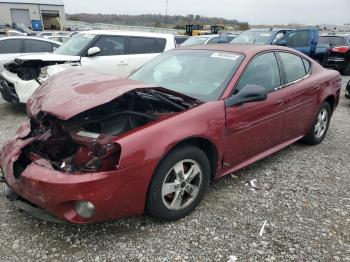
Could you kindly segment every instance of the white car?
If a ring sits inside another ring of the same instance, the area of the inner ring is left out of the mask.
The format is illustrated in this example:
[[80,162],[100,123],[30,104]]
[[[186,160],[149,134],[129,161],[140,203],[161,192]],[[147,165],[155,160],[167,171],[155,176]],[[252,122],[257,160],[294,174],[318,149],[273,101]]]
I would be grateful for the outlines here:
[[62,43],[55,41],[47,39],[39,38],[35,37],[18,36],[14,37],[4,37],[0,38],[0,75],[3,70],[3,66],[9,59],[13,59],[20,56],[27,54],[41,53],[45,53],[52,52],[60,46],[62,45]]
[[[183,46],[199,45],[214,44],[221,43],[225,42],[228,43],[232,41],[237,35],[238,34],[227,34],[227,39],[221,38],[223,39],[220,39],[220,35],[215,34],[217,35],[206,35],[194,36],[189,38],[180,45]],[[221,42],[219,42],[223,40],[225,41]]]
[[59,42],[64,43],[71,39],[71,37],[67,36],[47,36],[49,37],[45,37],[45,38],[55,41]]
[[46,38],[56,36],[68,36],[72,33],[68,31],[43,31],[37,34],[38,37],[44,37]]
[[87,32],[81,32],[75,35],[67,42],[51,54],[35,55],[22,56],[5,65],[5,69],[2,74],[3,79],[0,83],[0,91],[4,99],[11,103],[26,103],[29,98],[40,85],[50,77],[60,72],[73,68],[79,67],[97,72],[115,75],[121,77],[127,77],[133,71],[137,69],[154,57],[168,50],[175,48],[175,40],[174,35],[143,32],[109,31],[89,31]]

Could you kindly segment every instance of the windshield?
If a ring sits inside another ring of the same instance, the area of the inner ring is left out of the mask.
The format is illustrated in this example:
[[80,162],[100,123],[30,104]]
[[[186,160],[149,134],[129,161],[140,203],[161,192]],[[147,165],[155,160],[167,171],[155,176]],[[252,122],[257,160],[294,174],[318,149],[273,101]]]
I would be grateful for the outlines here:
[[269,44],[272,34],[272,32],[270,31],[246,31],[237,36],[236,38],[231,41],[231,43],[239,43],[244,44],[248,43],[253,44]]
[[347,45],[348,44],[345,37],[337,36],[322,36],[320,37],[319,38],[319,43],[322,44],[329,44],[335,46],[343,45]]
[[202,45],[206,43],[206,41],[210,38],[208,37],[191,37],[181,44],[181,46],[199,45]]
[[55,54],[66,55],[77,56],[81,55],[81,52],[95,39],[96,35],[86,34],[76,34],[69,40],[63,45],[54,51]]
[[240,54],[205,50],[174,50],[161,55],[147,63],[129,78],[149,84],[162,87],[204,101],[215,101],[219,99],[226,88],[229,82],[239,66],[244,57]]

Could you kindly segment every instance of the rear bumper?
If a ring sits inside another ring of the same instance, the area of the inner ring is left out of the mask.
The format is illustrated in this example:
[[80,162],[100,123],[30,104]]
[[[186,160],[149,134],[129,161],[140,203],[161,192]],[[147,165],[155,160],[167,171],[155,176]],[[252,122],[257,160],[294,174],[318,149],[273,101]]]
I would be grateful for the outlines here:
[[326,67],[328,67],[337,70],[341,71],[345,69],[350,62],[350,61],[348,61],[344,58],[335,58],[329,57],[331,58],[328,58]]

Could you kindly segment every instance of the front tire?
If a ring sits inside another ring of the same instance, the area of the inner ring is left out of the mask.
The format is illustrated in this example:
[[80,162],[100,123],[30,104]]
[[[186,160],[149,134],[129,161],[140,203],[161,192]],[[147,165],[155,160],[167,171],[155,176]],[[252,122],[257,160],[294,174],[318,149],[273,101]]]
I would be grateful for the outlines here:
[[309,132],[302,140],[303,143],[311,145],[316,145],[322,142],[324,139],[327,133],[329,126],[332,112],[331,109],[330,105],[328,102],[324,102],[318,112],[318,113],[315,118],[310,131]]
[[177,220],[186,216],[192,212],[200,202],[208,188],[210,180],[210,167],[208,159],[205,153],[197,147],[192,145],[185,145],[176,148],[167,155],[160,164],[155,173],[149,188],[146,206],[146,210],[148,214],[158,219],[169,221]]

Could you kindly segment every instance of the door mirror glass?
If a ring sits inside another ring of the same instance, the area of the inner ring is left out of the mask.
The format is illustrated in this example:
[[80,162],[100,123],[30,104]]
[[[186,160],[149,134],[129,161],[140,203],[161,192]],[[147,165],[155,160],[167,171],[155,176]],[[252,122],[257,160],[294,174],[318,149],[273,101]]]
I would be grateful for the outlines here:
[[225,107],[228,107],[241,105],[245,103],[263,101],[267,99],[267,92],[265,88],[261,86],[255,85],[249,85],[251,84],[247,85],[243,88],[236,94],[232,96],[225,100]]
[[99,54],[101,51],[102,50],[98,47],[91,47],[93,48],[89,48],[87,52],[87,56],[89,57]]

